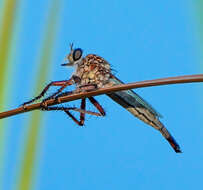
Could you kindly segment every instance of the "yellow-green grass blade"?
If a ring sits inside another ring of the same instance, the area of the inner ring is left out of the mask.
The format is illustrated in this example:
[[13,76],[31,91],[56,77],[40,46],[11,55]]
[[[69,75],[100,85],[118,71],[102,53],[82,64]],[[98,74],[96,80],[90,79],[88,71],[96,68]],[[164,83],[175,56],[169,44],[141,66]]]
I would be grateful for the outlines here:
[[[36,162],[35,160],[36,158],[37,148],[39,137],[40,130],[41,116],[40,112],[36,111],[37,112],[33,112],[31,117],[29,121],[29,125],[30,127],[28,132],[26,141],[24,155],[21,157],[23,158],[22,165],[19,178],[18,185],[17,189],[22,190],[27,190],[32,188],[34,175],[36,166],[35,167]],[[58,20],[59,8],[60,1],[56,0],[53,0],[53,4],[50,13],[46,29],[45,36],[41,50],[40,66],[37,74],[36,79],[35,92],[40,92],[44,86],[47,76],[48,76],[51,64],[49,63],[51,62],[53,46],[55,37]]]
[[[194,3],[196,3],[196,11],[195,9],[196,16],[195,14],[196,18],[195,18],[197,21],[197,25],[199,41],[200,43],[199,42],[200,48],[200,55],[198,60],[199,64],[199,71],[202,72],[203,70],[203,2],[202,0],[198,0]],[[200,91],[199,96],[199,102],[200,104],[199,105],[201,113],[202,111],[202,85],[199,86]]]
[[8,65],[8,58],[11,46],[12,35],[13,31],[14,22],[16,6],[16,0],[7,0],[5,2],[3,18],[0,32],[0,63],[1,67],[0,72],[0,81],[1,79],[0,85],[0,89],[1,89],[5,89],[3,91],[1,90],[0,97],[0,110],[2,110],[3,109],[5,93],[6,91],[5,87],[6,85],[5,77],[7,73]]
[[203,68],[203,10],[202,12],[203,8],[203,1],[201,0],[197,0],[196,4],[196,8],[197,12],[196,10],[197,16],[196,14],[197,18],[198,24],[197,28],[198,26],[198,31],[200,43],[200,55],[199,64],[200,62],[199,66],[202,72]]
[[[202,12],[203,8],[203,1],[201,0],[197,0],[197,17],[199,18],[197,18],[199,22],[197,23],[199,23],[198,26],[200,37],[201,49],[201,62],[202,62],[203,58],[203,10]],[[201,67],[203,70],[203,64],[201,63]]]
[[[11,56],[11,49],[12,45],[13,31],[15,19],[17,0],[6,0],[3,2],[1,2],[1,6],[0,11],[1,11],[0,32],[0,90],[1,88],[0,97],[0,110],[2,111],[4,108],[6,104],[6,98],[8,91],[7,87],[9,82],[7,79],[8,77],[8,70],[10,62],[9,61],[9,56]],[[0,155],[1,159],[0,166],[1,169],[0,174],[0,179],[2,179],[3,172],[4,156],[4,130],[5,122],[4,120],[0,120]]]

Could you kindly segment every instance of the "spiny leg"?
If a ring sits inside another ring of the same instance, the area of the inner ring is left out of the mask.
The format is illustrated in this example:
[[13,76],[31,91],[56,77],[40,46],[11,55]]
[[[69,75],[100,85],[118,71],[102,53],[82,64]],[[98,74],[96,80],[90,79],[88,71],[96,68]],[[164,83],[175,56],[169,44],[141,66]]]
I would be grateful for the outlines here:
[[[56,98],[63,96],[74,93],[71,91],[66,92],[62,93],[61,93],[63,89],[70,85],[73,85],[71,84],[76,83],[80,81],[81,80],[78,76],[74,75],[73,75],[70,80],[66,80],[68,81],[64,84],[60,86],[62,86],[61,88],[57,90],[58,91],[54,93],[50,96],[44,99],[43,102],[45,102],[50,99],[54,98],[58,99]],[[57,97],[55,96],[58,95]],[[59,94],[60,93],[62,94]]]
[[[99,112],[100,112],[101,116],[105,116],[106,114],[104,110],[97,100],[93,97],[90,97],[88,98],[92,104],[96,107]],[[85,84],[87,85],[83,85],[78,88],[85,91],[91,91],[97,89],[97,84]]]
[[[58,98],[63,96],[70,95],[70,94],[79,92],[84,91],[91,91],[96,89],[97,87],[97,85],[95,84],[87,84],[89,85],[84,85],[80,87],[74,91],[70,91],[62,93],[61,94],[62,90],[67,86],[63,86],[56,92],[50,96],[44,99],[43,98],[42,105],[43,103],[45,107],[46,105],[46,101],[50,99],[55,98],[56,101],[59,102]],[[74,82],[75,83],[80,80],[80,78],[74,75],[73,74],[72,79]]]
[[[79,121],[67,110],[64,111],[79,125],[82,126],[84,125],[85,118],[85,114],[87,113],[93,115],[100,116],[104,116],[105,114],[104,110],[103,109],[97,101],[92,97],[89,98],[89,99],[94,106],[95,104],[95,106],[99,111],[101,113],[94,112],[86,111],[86,98],[83,98],[81,101],[81,103],[80,110],[84,110],[80,113],[80,119]],[[77,111],[76,108],[75,111]],[[91,114],[92,113],[94,114]]]
[[[78,125],[83,126],[84,124],[85,118],[85,114],[88,114],[98,116],[105,116],[106,114],[104,110],[100,104],[99,104],[95,98],[91,97],[87,99],[91,100],[90,101],[96,108],[99,112],[99,113],[85,110],[86,106],[86,98],[84,98],[82,99],[80,109],[79,109],[75,107],[56,107],[58,106],[52,107],[48,107],[44,104],[42,104],[42,110],[50,111],[54,110],[58,111],[57,110],[63,111],[69,116],[73,119],[73,121],[77,123]],[[57,99],[60,97],[74,93],[70,91],[68,92],[66,92],[59,94],[65,87],[62,86],[57,92],[53,94],[49,97],[43,100],[43,103],[47,102],[45,101],[47,100],[54,97]],[[90,84],[92,85],[87,85],[81,86],[81,90],[89,91],[96,89],[96,85],[92,84],[94,85]],[[74,116],[71,114],[69,110],[71,110],[75,111],[80,112],[80,120],[79,120]],[[55,95],[60,94],[57,96]],[[75,80],[74,78],[73,80]]]
[[63,111],[75,122],[79,125],[82,126],[81,122],[76,119],[76,117],[72,115],[69,111],[70,108],[66,107],[56,107],[58,106],[50,107],[45,106],[41,109],[44,111]]
[[[83,110],[87,109],[86,108],[86,98],[83,98],[81,101],[81,107],[79,107]],[[83,125],[84,125],[85,117],[85,113],[80,113],[80,124]]]
[[81,124],[80,120],[79,122],[77,118],[76,120],[76,117],[71,114],[68,110],[65,110],[65,113],[76,123],[81,126],[85,125],[83,124]]
[[54,96],[61,92],[63,89],[69,85],[72,85],[73,83],[72,79],[68,80],[60,81],[55,81],[48,84],[37,97],[34,98],[29,101],[26,102],[21,105],[26,106],[24,105],[29,104],[39,99],[45,95],[45,94],[51,86],[61,86],[61,87],[55,94],[54,92]]
[[[67,115],[73,119],[73,121],[77,123],[78,125],[83,126],[84,124],[85,118],[85,114],[88,114],[98,116],[102,116],[101,113],[93,112],[94,111],[89,111],[85,110],[86,104],[86,99],[82,99],[81,103],[81,107],[80,108],[72,107],[68,107],[60,106],[62,107],[56,106],[52,106],[46,107],[48,106],[43,106],[42,109],[44,111],[64,111]],[[70,109],[71,110],[75,111],[80,112],[80,120],[79,120],[74,116],[73,116],[71,112],[70,114]]]
[[59,94],[61,92],[62,92],[63,89],[67,87],[67,85],[65,85],[60,88],[54,93],[48,97],[44,99],[43,98],[43,103],[44,103],[48,100],[53,99],[51,98],[56,98],[57,100],[56,95]]
[[[85,117],[85,113],[83,112],[80,113],[80,120],[79,120],[71,114],[68,110],[64,110],[68,116],[69,115],[73,120],[73,121],[77,123],[78,125],[83,126],[84,125]],[[81,110],[86,111],[85,109],[86,107],[86,98],[83,98],[81,101],[81,107],[80,105]]]
[[66,110],[71,111],[75,111],[81,113],[92,115],[97,116],[101,116],[101,114],[96,112],[85,110],[79,108],[73,107],[68,107],[60,106],[62,107],[56,106],[45,106],[40,109],[43,111],[68,111]]
[[99,112],[100,112],[101,116],[105,116],[106,114],[104,110],[97,100],[93,97],[90,97],[88,98],[92,104],[96,107]]

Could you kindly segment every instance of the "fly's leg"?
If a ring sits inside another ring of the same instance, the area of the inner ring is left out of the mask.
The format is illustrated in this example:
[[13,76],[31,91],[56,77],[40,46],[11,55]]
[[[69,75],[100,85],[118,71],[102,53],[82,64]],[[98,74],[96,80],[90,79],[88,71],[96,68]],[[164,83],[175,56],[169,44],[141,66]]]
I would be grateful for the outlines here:
[[[64,107],[56,107],[58,106],[50,107],[45,106],[41,108],[43,109],[41,110],[46,111],[63,111],[75,122],[79,125],[82,126],[84,125],[84,123],[80,123],[82,122],[77,119],[76,118],[76,117],[71,114],[69,110],[71,109],[74,110],[74,108]],[[82,111],[84,114],[83,110]]]
[[[93,97],[90,97],[88,98],[93,105],[94,105],[101,115],[99,116],[105,116],[106,114],[104,110],[97,100]],[[88,84],[84,85],[81,85],[79,88],[79,90],[86,91],[91,91],[97,89],[97,84]]]
[[39,99],[45,95],[45,94],[51,86],[61,86],[61,88],[55,93],[51,96],[49,98],[53,96],[53,97],[57,95],[59,93],[66,87],[73,84],[73,83],[72,79],[68,80],[60,81],[55,81],[48,84],[38,96],[34,98],[29,101],[26,102],[21,105],[26,106],[24,105],[29,104]]
[[57,95],[62,92],[62,90],[68,86],[69,85],[65,85],[63,86],[57,90],[58,91],[54,93],[48,97],[44,99],[43,99],[42,103],[44,103],[48,100],[53,99],[51,98],[56,98],[56,99],[58,102],[57,98],[58,99],[56,95]]
[[[83,126],[84,125],[85,117],[85,113],[80,113],[80,120],[79,125]],[[87,109],[86,108],[86,98],[84,98],[81,100],[81,104],[80,108],[83,110]]]
[[81,79],[77,76],[75,75],[73,75],[70,80],[65,81],[65,84],[62,84],[60,89],[56,90],[58,91],[54,93],[50,96],[43,100],[43,102],[45,102],[50,99],[55,98],[57,98],[56,95],[60,96],[64,96],[65,94],[66,93],[66,95],[68,95],[67,93],[73,93],[70,91],[71,92],[67,92],[61,94],[58,94],[62,92],[62,90],[68,86],[73,84],[76,83],[80,82]]
[[[100,110],[97,108],[98,109],[100,113],[90,111],[86,111],[86,98],[84,98],[81,100],[81,104],[80,109],[76,108],[72,109],[71,107],[69,110],[64,110],[68,116],[69,115],[73,120],[74,121],[79,125],[82,126],[84,125],[85,118],[85,114],[88,114],[98,116],[103,116],[105,115],[105,113],[102,107]],[[69,111],[70,110],[79,111],[80,113],[80,120],[76,119]],[[90,99],[91,99],[90,101],[93,102],[91,101],[92,99],[92,98],[96,101],[95,102],[99,104],[92,96]],[[103,110],[103,113],[102,111]],[[104,115],[103,114],[104,112]]]
[[102,116],[101,114],[96,112],[85,110],[79,108],[73,107],[68,107],[60,106],[62,107],[56,106],[45,106],[40,109],[43,111],[68,111],[66,110],[71,111],[75,111],[81,113],[92,115],[97,116]]
[[91,103],[95,106],[98,111],[100,112],[101,116],[105,116],[106,114],[103,108],[99,103],[94,97],[90,97],[87,99],[89,99]]
[[[85,121],[85,114],[87,114],[97,116],[105,116],[105,112],[99,103],[92,97],[89,98],[89,99],[94,106],[96,107],[99,112],[100,113],[86,110],[86,98],[82,99],[80,108],[72,107],[68,107],[60,106],[62,107],[56,106],[46,106],[42,105],[42,110],[45,111],[63,111],[76,123],[80,126],[83,126]],[[80,112],[80,119],[78,119],[69,111],[73,111]]]
[[[52,111],[54,110],[58,111],[61,110],[59,111],[64,111],[74,122],[81,126],[85,125],[84,124],[85,118],[85,113],[91,114],[94,115],[96,114],[93,112],[87,111],[85,110],[86,106],[86,99],[84,98],[83,100],[82,98],[81,105],[80,109],[76,108],[72,107],[74,108],[69,107],[71,108],[67,107],[60,107],[54,106],[56,107],[50,107],[44,106],[43,105],[42,110],[48,111]],[[80,112],[80,118],[79,120],[74,116],[71,114],[69,110],[72,110]]]

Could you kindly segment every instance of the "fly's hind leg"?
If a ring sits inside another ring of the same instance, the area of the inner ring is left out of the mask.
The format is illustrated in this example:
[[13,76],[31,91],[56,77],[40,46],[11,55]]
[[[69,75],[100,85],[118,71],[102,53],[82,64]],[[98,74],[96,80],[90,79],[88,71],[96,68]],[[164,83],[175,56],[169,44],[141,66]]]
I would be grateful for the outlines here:
[[101,116],[105,116],[106,114],[103,108],[99,103],[94,97],[90,97],[88,98],[93,105],[94,105],[101,115]]
[[[81,100],[81,104],[80,108],[73,107],[55,106],[45,106],[43,104],[41,109],[44,111],[63,111],[76,123],[80,126],[83,126],[85,121],[85,115],[87,114],[97,116],[105,116],[105,112],[98,102],[92,97],[90,98],[89,98],[92,104],[96,107],[99,112],[100,113],[86,110],[86,98],[84,98]],[[69,111],[75,111],[80,113],[80,118],[78,119]]]
[[[59,111],[63,111],[76,123],[81,126],[85,125],[84,124],[85,119],[85,115],[86,113],[89,114],[95,115],[95,113],[90,111],[86,111],[85,109],[86,105],[86,99],[84,98],[83,100],[82,98],[80,110],[79,108],[72,107],[68,107],[60,106],[62,107],[56,106],[52,106],[48,107],[46,106],[42,106],[42,110],[45,111],[54,111],[52,110]],[[75,111],[80,112],[80,118],[79,120],[74,116],[73,115],[69,110],[71,110]]]

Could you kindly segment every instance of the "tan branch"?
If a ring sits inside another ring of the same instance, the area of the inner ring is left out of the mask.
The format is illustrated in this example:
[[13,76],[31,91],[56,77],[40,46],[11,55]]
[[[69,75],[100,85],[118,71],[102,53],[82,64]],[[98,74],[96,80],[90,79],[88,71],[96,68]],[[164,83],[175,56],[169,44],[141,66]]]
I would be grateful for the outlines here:
[[[86,97],[97,96],[102,94],[106,94],[114,92],[123,90],[127,90],[135,88],[141,88],[145,87],[156,86],[172,84],[188,83],[199,82],[203,82],[203,74],[199,74],[201,75],[190,75],[174,77],[164,78],[152,80],[147,80],[133,83],[118,85],[112,87],[104,88],[89,92],[85,92],[64,96],[59,98],[59,102],[55,102],[57,101],[53,99],[48,100],[47,102],[47,106],[55,105],[58,104],[68,102]],[[25,108],[21,107],[15,109],[0,113],[0,119],[1,119],[12,116],[18,114],[42,108],[41,103],[37,103],[35,104],[27,105]]]

